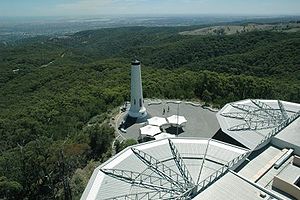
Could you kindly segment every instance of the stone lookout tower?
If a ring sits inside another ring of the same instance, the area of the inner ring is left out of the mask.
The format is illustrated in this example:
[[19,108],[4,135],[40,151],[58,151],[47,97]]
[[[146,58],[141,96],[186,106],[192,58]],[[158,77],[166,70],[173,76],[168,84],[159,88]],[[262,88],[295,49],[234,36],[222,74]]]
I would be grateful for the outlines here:
[[133,60],[131,64],[131,103],[130,108],[128,114],[130,117],[139,119],[143,118],[147,116],[146,108],[144,107],[143,92],[142,88],[141,71],[141,65],[140,61],[136,60]]

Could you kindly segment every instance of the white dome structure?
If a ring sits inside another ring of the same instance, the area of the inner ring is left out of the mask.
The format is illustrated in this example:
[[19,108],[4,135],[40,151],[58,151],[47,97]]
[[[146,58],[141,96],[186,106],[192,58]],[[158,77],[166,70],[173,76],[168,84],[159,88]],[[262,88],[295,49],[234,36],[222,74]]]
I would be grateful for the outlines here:
[[95,169],[93,174],[83,194],[81,199],[87,199],[92,200],[99,199],[103,200],[114,199],[118,200],[125,199],[153,200],[166,199],[188,199],[194,196],[201,190],[206,187],[221,175],[240,162],[242,162],[243,156],[248,152],[246,149],[224,143],[210,139],[193,139],[174,138],[170,139],[166,139],[135,145],[127,148]]

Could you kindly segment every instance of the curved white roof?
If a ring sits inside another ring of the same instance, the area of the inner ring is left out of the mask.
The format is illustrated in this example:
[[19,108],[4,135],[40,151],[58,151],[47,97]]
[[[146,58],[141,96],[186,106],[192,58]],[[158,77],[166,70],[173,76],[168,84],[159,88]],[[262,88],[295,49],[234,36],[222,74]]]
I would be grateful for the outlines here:
[[[230,161],[247,152],[248,150],[214,140],[204,139],[191,139],[173,138],[171,139],[166,139],[140,144],[127,148],[100,166],[96,168],[83,194],[81,199],[110,199],[108,198],[125,199],[123,195],[132,195],[141,199],[148,199],[147,196],[140,196],[146,194],[150,195],[155,194],[151,199],[160,199],[163,197],[169,197],[174,190],[174,196],[181,192],[176,189],[193,183],[200,182],[221,168]],[[174,156],[174,151],[180,155],[181,161],[185,164],[179,165],[187,167],[180,168],[185,170],[185,174],[189,174],[185,178],[177,165]],[[158,171],[146,164],[148,162],[142,159],[143,157],[157,167]],[[188,179],[188,184],[184,181]],[[201,176],[198,175],[201,170]]]
[[247,99],[245,100],[239,101],[227,104],[217,113],[217,118],[219,122],[221,128],[223,132],[227,134],[231,137],[250,149],[254,148],[275,128],[279,126],[284,120],[292,116],[297,112],[300,111],[300,104],[293,103],[284,101],[272,100],[259,100]]

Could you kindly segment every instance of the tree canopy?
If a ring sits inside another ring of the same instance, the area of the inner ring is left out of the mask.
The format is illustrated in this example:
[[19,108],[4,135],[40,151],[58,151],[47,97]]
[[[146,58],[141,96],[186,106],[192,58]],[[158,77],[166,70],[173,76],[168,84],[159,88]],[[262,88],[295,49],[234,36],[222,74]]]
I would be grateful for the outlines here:
[[[107,123],[107,118],[113,109],[129,99],[130,75],[130,61],[135,56],[142,61],[142,73],[144,94],[146,98],[198,99],[220,107],[228,102],[249,98],[277,99],[300,102],[300,33],[255,32],[238,34],[229,36],[220,35],[214,36],[184,36],[177,33],[192,27],[133,27],[85,31],[63,37],[39,37],[22,40],[0,47],[0,193],[0,198],[15,199],[50,199],[55,198],[76,199],[80,197],[81,180],[86,180],[90,174],[81,171],[92,159],[100,163],[110,157],[114,131]],[[134,143],[132,140],[119,144],[118,151]],[[96,116],[96,123],[88,123]],[[77,181],[80,187],[76,188]]]

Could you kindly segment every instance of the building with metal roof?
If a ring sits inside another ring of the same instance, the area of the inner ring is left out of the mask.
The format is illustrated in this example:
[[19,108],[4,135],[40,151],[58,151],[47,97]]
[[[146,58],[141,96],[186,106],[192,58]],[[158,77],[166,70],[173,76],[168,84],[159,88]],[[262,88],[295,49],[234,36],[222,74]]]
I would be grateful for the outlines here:
[[243,154],[247,153],[246,149],[223,143],[222,142],[208,139],[187,139],[173,138],[171,139],[166,139],[140,144],[127,148],[97,168],[95,170],[82,196],[82,199],[179,199],[189,199],[210,183],[221,174],[226,172],[229,168],[233,168],[241,161]]
[[[268,196],[263,192],[261,188],[248,182],[241,178],[235,173],[231,171],[229,171],[217,181],[201,193],[194,198],[194,200],[211,200],[209,199],[218,200],[236,200],[238,199],[249,200],[275,199],[273,198],[276,198],[272,195],[268,195]],[[265,196],[263,199],[261,195]]]
[[237,142],[241,146],[238,146],[213,139],[193,138],[172,138],[153,141],[132,146],[127,148],[96,168],[83,194],[81,199],[116,199],[190,199],[203,200],[212,199],[221,200],[226,199],[233,200],[244,199],[248,200],[300,199],[300,117],[300,104],[274,100],[257,100],[249,99],[225,105],[216,115],[223,133]]
[[295,120],[284,129],[277,134],[272,138],[272,142],[273,144],[282,148],[284,148],[287,146],[288,146],[294,149],[294,150],[297,155],[300,155],[300,132],[300,117],[299,117]]
[[[289,119],[296,116],[297,118],[300,114],[300,104],[293,103],[284,101],[274,100],[267,100],[248,99],[244,100],[227,104],[217,113],[217,118],[220,125],[222,131],[226,134],[233,139],[237,141],[247,148],[252,149],[256,148],[259,143],[272,131],[283,124]],[[289,124],[285,124],[286,127]]]

